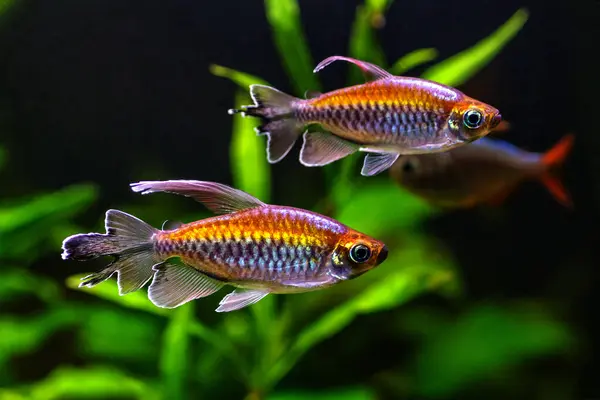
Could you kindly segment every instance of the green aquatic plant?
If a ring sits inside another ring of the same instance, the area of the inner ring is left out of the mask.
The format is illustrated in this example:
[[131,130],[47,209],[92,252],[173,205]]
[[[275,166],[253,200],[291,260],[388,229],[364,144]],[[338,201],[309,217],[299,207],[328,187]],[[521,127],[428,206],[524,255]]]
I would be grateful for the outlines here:
[[[154,307],[143,290],[120,297],[114,279],[92,288],[78,288],[84,273],[69,277],[65,282],[72,295],[96,297],[96,302],[81,305],[67,300],[63,287],[27,271],[28,264],[49,253],[55,254],[61,239],[70,234],[90,230],[77,228],[71,219],[88,206],[98,194],[93,186],[77,185],[52,193],[0,206],[0,238],[0,259],[23,263],[10,269],[6,263],[0,271],[0,305],[27,295],[39,299],[48,310],[43,316],[21,318],[0,316],[0,388],[0,399],[109,398],[115,396],[142,399],[169,399],[201,398],[236,398],[243,389],[249,399],[376,399],[373,389],[357,386],[320,391],[280,387],[282,382],[310,351],[347,329],[356,319],[386,312],[390,313],[426,292],[454,298],[461,294],[461,279],[450,255],[422,230],[422,222],[439,212],[384,179],[358,179],[353,168],[356,156],[344,161],[323,168],[330,190],[316,208],[332,202],[331,215],[342,222],[388,243],[391,255],[381,267],[358,279],[331,289],[298,295],[269,296],[246,310],[226,314],[204,313],[197,317],[204,301],[191,302],[173,310]],[[423,358],[403,367],[415,369],[415,383],[398,390],[408,397],[450,395],[471,382],[472,372],[492,373],[512,361],[532,355],[558,352],[568,343],[568,333],[548,315],[533,322],[496,306],[468,311],[454,327],[442,321],[423,338]],[[265,10],[280,57],[296,94],[322,89],[303,32],[297,0],[265,0]],[[264,138],[252,133],[257,121],[235,115],[229,153],[234,186],[250,193],[268,203],[271,199],[271,167],[266,160]],[[392,0],[366,0],[357,10],[348,47],[349,56],[377,63],[397,75],[438,58],[436,49],[418,49],[389,64],[376,36]],[[518,32],[527,19],[527,11],[519,10],[506,24],[473,47],[426,70],[423,75],[447,84],[460,84],[475,74]],[[9,374],[8,363],[16,357],[34,353],[50,335],[65,328],[75,331],[74,352],[87,360],[85,367],[61,365],[41,381],[17,385]],[[237,83],[234,105],[248,104],[248,85],[268,81],[218,65],[210,66],[211,73]],[[481,358],[461,355],[470,342],[480,345]],[[356,69],[349,66],[348,83],[359,83],[362,77]],[[497,347],[483,349],[482,337],[495,341]],[[446,355],[445,363],[437,364],[437,354]],[[506,328],[493,335],[494,329],[501,324]],[[33,238],[32,244],[22,243],[24,237]],[[357,346],[369,348],[367,340]],[[459,369],[451,361],[460,360]],[[534,337],[544,339],[536,344]]]

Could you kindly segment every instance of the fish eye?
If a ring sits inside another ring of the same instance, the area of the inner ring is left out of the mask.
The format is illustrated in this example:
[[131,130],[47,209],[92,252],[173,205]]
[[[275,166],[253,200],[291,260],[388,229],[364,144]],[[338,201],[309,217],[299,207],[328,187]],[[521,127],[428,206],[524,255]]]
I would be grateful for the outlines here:
[[418,163],[416,159],[412,157],[409,157],[404,160],[401,169],[402,167],[402,172],[406,174],[410,174],[415,172],[418,166]]
[[466,127],[470,129],[475,129],[479,128],[482,124],[484,119],[482,113],[478,110],[472,109],[465,112],[463,116],[463,122]]
[[363,263],[369,260],[371,256],[371,250],[366,246],[362,244],[357,244],[350,249],[349,256],[352,261],[356,263]]

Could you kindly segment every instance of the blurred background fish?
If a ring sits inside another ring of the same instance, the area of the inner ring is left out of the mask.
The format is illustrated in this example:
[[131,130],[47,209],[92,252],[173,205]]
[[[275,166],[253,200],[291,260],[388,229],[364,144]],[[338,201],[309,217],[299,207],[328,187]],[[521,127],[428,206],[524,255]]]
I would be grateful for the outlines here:
[[[119,291],[121,295],[136,291],[152,279],[148,292],[149,299],[158,307],[175,308],[189,301],[213,294],[227,284],[239,288],[224,297],[216,311],[225,312],[236,310],[258,302],[270,293],[297,293],[320,289],[363,274],[386,260],[388,249],[382,242],[353,230],[330,218],[311,212],[290,207],[270,206],[242,191],[214,182],[172,180],[140,182],[132,185],[132,189],[143,194],[163,191],[191,197],[207,206],[211,211],[222,215],[182,225],[172,230],[158,230],[135,217],[118,210],[107,210],[105,222],[106,234],[93,233],[72,235],[63,241],[63,259],[84,260],[110,255],[116,258],[108,267],[83,279],[81,286],[93,287],[117,273]],[[177,258],[184,263],[176,263]]]
[[335,61],[345,61],[357,65],[372,81],[336,90],[326,93],[313,93],[305,101],[268,86],[255,84],[250,86],[250,94],[255,104],[228,111],[261,118],[263,123],[255,129],[259,134],[268,136],[267,157],[271,164],[280,161],[291,149],[297,139],[309,124],[319,124],[326,132],[305,132],[299,161],[306,166],[323,166],[359,151],[367,152],[361,174],[367,176],[375,175],[389,168],[400,154],[418,154],[445,151],[472,141],[487,134],[501,122],[502,117],[496,108],[465,95],[457,89],[435,82],[419,78],[396,76],[371,63],[343,56],[331,56],[320,62],[313,72],[319,71]]
[[498,204],[503,201],[518,184],[526,180],[540,180],[560,204],[571,207],[570,197],[560,181],[556,176],[572,148],[574,135],[568,134],[545,153],[536,153],[523,150],[503,140],[486,137],[469,144],[443,153],[420,155],[401,156],[390,170],[390,176],[403,187],[434,204],[445,207],[470,207],[481,203]]

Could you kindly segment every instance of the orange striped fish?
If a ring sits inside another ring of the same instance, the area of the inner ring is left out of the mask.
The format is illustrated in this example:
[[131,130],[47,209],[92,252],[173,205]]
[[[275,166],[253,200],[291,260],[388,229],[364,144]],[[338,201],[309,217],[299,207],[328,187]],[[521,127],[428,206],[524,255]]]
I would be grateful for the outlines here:
[[240,113],[244,116],[259,117],[263,122],[256,130],[258,135],[268,135],[267,156],[269,162],[276,163],[286,156],[300,135],[308,125],[319,124],[325,132],[305,132],[299,161],[306,166],[323,166],[359,151],[367,152],[361,173],[365,176],[375,175],[389,168],[401,154],[418,154],[442,152],[473,141],[486,135],[501,123],[502,117],[496,108],[467,96],[457,89],[424,79],[395,76],[373,64],[343,56],[331,56],[317,65],[315,73],[338,59],[357,65],[365,74],[373,79],[367,83],[336,90],[323,94],[315,94],[306,99],[300,99],[264,85],[250,85],[250,93],[255,105],[229,110],[229,114]]
[[62,259],[85,260],[110,255],[116,259],[102,271],[85,277],[80,285],[92,287],[110,278],[114,273],[118,274],[119,293],[123,295],[138,290],[152,279],[148,292],[149,299],[158,307],[173,308],[192,300],[211,295],[227,284],[237,288],[222,299],[216,312],[228,312],[256,303],[270,293],[298,293],[329,287],[345,280],[356,278],[380,264],[386,259],[388,250],[384,243],[354,230],[330,218],[308,211],[289,207],[268,205],[246,193],[218,183],[198,181],[173,180],[139,182],[131,185],[133,190],[140,193],[169,192],[194,198],[219,215],[183,225],[171,230],[159,230],[130,215],[118,210],[107,210],[105,222],[106,234],[94,233],[72,235],[64,240]]

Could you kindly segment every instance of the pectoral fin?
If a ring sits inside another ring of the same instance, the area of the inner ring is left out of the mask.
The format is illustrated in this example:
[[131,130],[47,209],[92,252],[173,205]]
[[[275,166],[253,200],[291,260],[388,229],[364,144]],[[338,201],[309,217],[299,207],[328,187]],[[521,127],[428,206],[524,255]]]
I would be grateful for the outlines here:
[[216,310],[216,312],[227,312],[237,310],[253,304],[259,301],[267,295],[269,294],[269,292],[258,290],[245,290],[237,289],[225,296],[221,301],[219,306]]
[[368,153],[365,158],[363,166],[361,173],[364,176],[372,176],[377,174],[391,167],[398,158],[399,157],[399,153]]
[[325,165],[345,157],[359,150],[359,146],[353,143],[340,138],[330,133],[317,132],[311,133],[307,131],[304,135],[303,145],[300,154],[300,161],[303,165],[312,167]]
[[184,264],[177,264],[170,262],[165,262],[154,267],[155,273],[153,281],[148,290],[148,296],[152,303],[161,308],[174,308],[195,299],[208,296],[214,293],[223,287],[224,283],[211,278],[192,267]]

